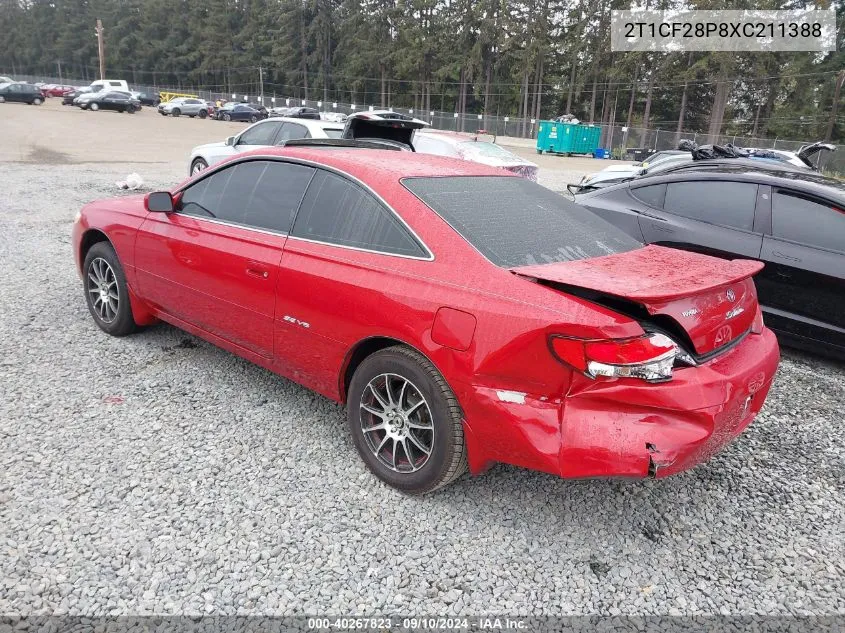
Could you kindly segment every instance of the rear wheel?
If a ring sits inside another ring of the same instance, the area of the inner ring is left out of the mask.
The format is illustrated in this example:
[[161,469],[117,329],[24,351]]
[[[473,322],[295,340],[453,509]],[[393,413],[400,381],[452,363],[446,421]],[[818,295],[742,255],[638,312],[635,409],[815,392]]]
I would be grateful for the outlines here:
[[87,106],[93,111],[98,111],[99,109],[99,105],[96,103],[91,103]]
[[403,345],[380,350],[367,358],[357,368],[350,384],[347,407],[349,428],[357,450],[369,469],[378,477],[395,488],[413,494],[423,494],[449,484],[465,472],[467,465],[461,410],[453,393],[442,376],[425,356]]
[[94,320],[100,329],[113,336],[124,336],[133,332],[137,329],[132,315],[125,275],[112,245],[107,242],[98,242],[91,247],[86,256],[83,268],[83,280],[87,305]]
[[174,108],[171,113],[172,116],[175,117],[179,117],[181,113],[181,110],[178,108]]

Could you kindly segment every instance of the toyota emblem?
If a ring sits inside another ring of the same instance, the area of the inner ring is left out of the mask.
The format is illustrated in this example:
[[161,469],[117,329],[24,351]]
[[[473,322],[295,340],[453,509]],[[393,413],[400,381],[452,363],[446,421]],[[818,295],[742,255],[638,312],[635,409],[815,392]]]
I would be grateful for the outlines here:
[[731,302],[735,300],[735,294],[733,290],[732,289],[728,289],[726,293],[726,296],[729,302],[730,300]]

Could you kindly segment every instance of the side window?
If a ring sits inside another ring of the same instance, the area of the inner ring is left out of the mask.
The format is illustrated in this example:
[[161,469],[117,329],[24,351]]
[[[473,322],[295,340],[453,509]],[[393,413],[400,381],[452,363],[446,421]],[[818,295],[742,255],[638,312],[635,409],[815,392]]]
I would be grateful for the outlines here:
[[279,123],[268,121],[256,125],[247,130],[239,137],[238,144],[249,145],[271,145],[274,137],[279,127]]
[[753,228],[757,191],[757,185],[748,183],[707,181],[669,182],[665,196],[664,210],[681,216],[714,224],[725,225],[749,231]]
[[631,192],[634,197],[654,208],[659,209],[663,208],[667,185],[663,184],[652,185],[641,187],[631,188]]
[[245,225],[286,233],[290,231],[294,215],[302,200],[315,169],[307,166],[273,161],[256,161],[255,164],[263,164],[265,168],[253,190],[251,198],[246,202],[243,221]]
[[276,145],[281,145],[286,141],[294,139],[309,138],[310,135],[305,127],[300,125],[287,122],[284,122],[279,133],[276,137],[275,142]]
[[454,147],[447,142],[421,135],[415,137],[413,142],[415,150],[420,153],[452,157],[458,157],[459,153]]
[[185,214],[220,220],[246,226],[286,233],[290,230],[291,223],[315,169],[307,166],[270,161],[257,160],[242,162],[214,173],[191,186],[183,192],[180,211]]
[[799,194],[785,190],[775,190],[772,199],[772,230],[773,236],[821,248],[845,252],[845,210],[825,203],[807,198]]
[[333,244],[395,254],[415,256],[425,256],[425,252],[396,217],[370,194],[355,184],[337,175],[324,171],[318,171],[313,178],[294,224],[292,235]]

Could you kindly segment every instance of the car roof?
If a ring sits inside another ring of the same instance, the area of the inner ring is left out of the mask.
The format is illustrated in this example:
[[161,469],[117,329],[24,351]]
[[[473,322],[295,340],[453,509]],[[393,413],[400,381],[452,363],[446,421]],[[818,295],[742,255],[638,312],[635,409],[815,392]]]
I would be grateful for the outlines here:
[[383,178],[395,181],[407,177],[482,176],[518,177],[517,175],[497,168],[474,162],[428,154],[357,148],[353,149],[337,148],[331,151],[318,148],[314,149],[306,147],[271,147],[236,155],[239,159],[248,156],[273,156],[308,161],[344,172],[365,182],[371,183]]
[[303,125],[306,127],[312,126],[321,129],[340,130],[344,130],[344,125],[340,123],[315,119],[306,119],[294,117],[280,116],[282,117],[272,117],[264,120],[267,121],[281,121]]
[[605,191],[618,187],[639,186],[692,179],[709,180],[723,180],[727,176],[737,180],[741,180],[774,186],[788,187],[827,197],[834,197],[845,203],[845,183],[812,171],[798,168],[787,163],[757,159],[737,159],[724,159],[692,161],[682,169],[672,169],[647,175],[598,190]]

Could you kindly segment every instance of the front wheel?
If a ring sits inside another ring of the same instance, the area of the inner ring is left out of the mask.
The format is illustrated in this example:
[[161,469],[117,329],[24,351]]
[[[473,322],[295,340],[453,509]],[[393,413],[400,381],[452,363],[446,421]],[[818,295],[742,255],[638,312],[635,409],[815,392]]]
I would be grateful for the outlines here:
[[377,352],[365,359],[356,370],[350,385],[347,404],[348,424],[357,450],[369,469],[378,477],[393,487],[411,494],[424,494],[449,484],[466,471],[467,460],[460,407],[454,394],[440,373],[425,356],[405,346],[395,346]]
[[227,122],[231,121],[231,117],[230,114],[227,113],[223,115],[223,120]]
[[83,267],[83,280],[86,300],[89,311],[98,327],[112,336],[125,336],[135,331],[137,327],[133,318],[129,299],[128,288],[122,267],[112,245],[107,242],[98,242],[91,247],[86,256]]
[[250,118],[250,122],[253,123],[257,122],[258,118],[256,115],[252,115]]
[[96,103],[90,103],[88,107],[93,111],[98,111],[99,109],[99,105]]
[[208,112],[205,110],[200,110],[198,114],[199,118],[204,119],[208,116]]
[[36,97],[33,101],[32,103],[37,106],[42,104],[42,99]]
[[178,108],[174,108],[171,113],[172,116],[175,117],[179,117],[181,113],[181,110]]
[[195,175],[203,171],[208,168],[207,162],[202,158],[197,158],[192,163],[190,172],[191,176]]

